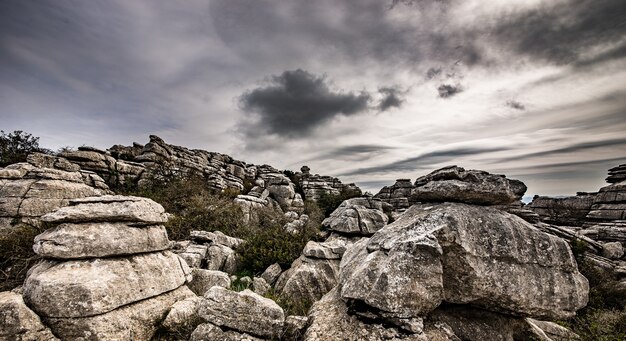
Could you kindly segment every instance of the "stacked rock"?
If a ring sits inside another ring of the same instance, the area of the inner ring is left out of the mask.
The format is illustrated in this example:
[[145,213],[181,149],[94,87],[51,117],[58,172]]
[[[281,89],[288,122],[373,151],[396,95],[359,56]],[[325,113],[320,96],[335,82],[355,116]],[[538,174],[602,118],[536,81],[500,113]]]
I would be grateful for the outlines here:
[[374,197],[379,199],[392,205],[396,211],[403,211],[407,209],[410,205],[409,199],[411,195],[411,191],[414,187],[410,179],[397,179],[393,186],[384,186]]
[[57,226],[44,232],[35,238],[34,251],[45,259],[30,270],[24,285],[24,300],[42,319],[55,335],[68,340],[150,340],[164,315],[175,302],[195,295],[184,284],[191,280],[189,267],[180,257],[169,251],[169,241],[163,223],[168,220],[162,206],[149,199],[137,197],[108,195],[71,200],[70,205],[41,217],[43,221]]
[[624,181],[626,181],[626,164],[622,164],[613,168],[609,169],[608,174],[610,175],[605,179],[609,183],[618,183]]

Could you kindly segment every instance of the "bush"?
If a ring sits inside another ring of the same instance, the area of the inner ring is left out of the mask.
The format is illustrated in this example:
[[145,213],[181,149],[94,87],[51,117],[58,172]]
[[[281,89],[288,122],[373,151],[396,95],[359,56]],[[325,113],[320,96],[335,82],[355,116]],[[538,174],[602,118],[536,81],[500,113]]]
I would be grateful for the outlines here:
[[7,230],[3,230],[0,234],[0,291],[10,290],[13,288],[22,284],[26,276],[28,269],[40,260],[40,257],[35,254],[32,248],[33,244],[33,239],[45,229],[23,224],[18,224]]
[[50,153],[50,151],[39,147],[39,137],[33,137],[32,134],[26,133],[20,130],[17,130],[11,133],[7,134],[4,131],[0,130],[0,167],[5,167],[8,165],[20,162],[25,162],[28,155],[33,152],[39,152]]
[[321,210],[325,217],[329,217],[332,212],[339,207],[342,202],[348,199],[361,196],[357,193],[345,191],[341,191],[341,194],[335,194],[322,192],[318,201],[317,199],[317,204]]

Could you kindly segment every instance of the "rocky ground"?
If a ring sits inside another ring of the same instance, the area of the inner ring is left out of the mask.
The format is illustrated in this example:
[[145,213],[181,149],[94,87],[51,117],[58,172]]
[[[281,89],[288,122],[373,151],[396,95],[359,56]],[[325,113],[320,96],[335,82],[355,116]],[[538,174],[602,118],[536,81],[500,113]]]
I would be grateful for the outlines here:
[[[107,151],[85,148],[56,155],[31,154],[27,161],[0,169],[0,233],[6,235],[23,224],[41,229],[31,244],[40,261],[29,269],[26,279],[9,291],[0,292],[0,340],[466,340],[576,340],[580,337],[562,324],[589,305],[591,278],[584,277],[579,267],[580,253],[597,270],[615,274],[626,289],[626,186],[623,165],[610,170],[609,185],[597,192],[564,199],[537,197],[529,206],[519,202],[527,188],[522,182],[499,175],[454,166],[443,168],[411,181],[403,178],[373,196],[347,199],[322,222],[320,232],[305,244],[299,257],[290,264],[275,263],[260,273],[241,273],[241,252],[254,246],[247,236],[231,237],[218,230],[194,230],[183,240],[170,241],[165,225],[172,215],[152,199],[113,193],[120,186],[139,186],[158,177],[199,173],[216,190],[236,189],[240,194],[232,197],[249,223],[254,223],[263,209],[281,213],[282,235],[301,235],[310,218],[304,211],[305,201],[343,193],[361,194],[357,187],[326,176],[312,175],[307,167],[296,173],[283,173],[269,166],[252,166],[223,155],[168,145],[153,135],[147,145],[115,146]],[[307,307],[296,315],[283,302],[300,303]]]

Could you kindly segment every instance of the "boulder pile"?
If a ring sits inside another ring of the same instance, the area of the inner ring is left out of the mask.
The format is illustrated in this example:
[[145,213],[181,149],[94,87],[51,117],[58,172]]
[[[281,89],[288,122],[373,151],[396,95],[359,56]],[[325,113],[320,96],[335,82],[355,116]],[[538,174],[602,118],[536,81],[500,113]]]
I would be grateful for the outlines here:
[[137,197],[104,195],[70,200],[69,205],[41,217],[44,222],[56,226],[35,237],[34,251],[45,259],[30,270],[23,287],[24,300],[43,320],[55,335],[65,340],[113,340],[150,339],[164,315],[175,302],[195,295],[184,284],[191,280],[191,272],[184,260],[168,250],[169,242],[163,223],[168,220],[162,206],[149,199]]

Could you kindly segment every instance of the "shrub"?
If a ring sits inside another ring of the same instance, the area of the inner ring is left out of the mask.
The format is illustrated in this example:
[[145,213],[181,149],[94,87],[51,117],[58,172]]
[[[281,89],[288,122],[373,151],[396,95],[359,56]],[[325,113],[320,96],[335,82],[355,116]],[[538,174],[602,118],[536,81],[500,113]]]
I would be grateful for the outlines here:
[[21,162],[25,162],[28,155],[33,152],[39,152],[50,153],[50,151],[39,147],[39,137],[33,137],[32,134],[26,133],[20,130],[17,130],[11,133],[7,134],[4,131],[0,130],[0,167],[5,167],[11,164]]
[[23,224],[18,224],[7,230],[3,230],[0,234],[0,291],[9,290],[17,286],[22,284],[26,276],[28,269],[41,259],[35,254],[32,248],[34,238],[45,229]]
[[317,204],[323,213],[325,217],[329,217],[332,212],[344,201],[348,199],[361,196],[357,193],[342,190],[340,194],[335,194],[322,192],[318,201],[317,199]]

